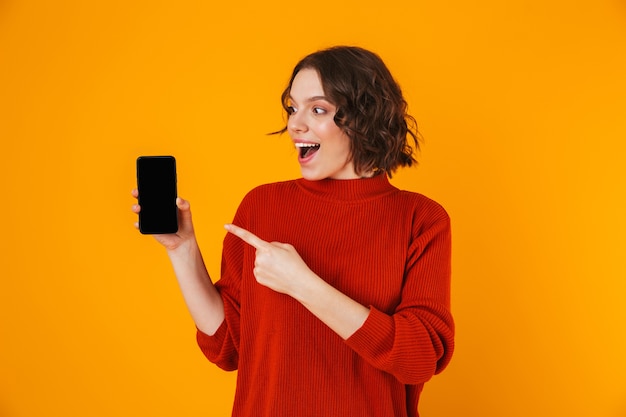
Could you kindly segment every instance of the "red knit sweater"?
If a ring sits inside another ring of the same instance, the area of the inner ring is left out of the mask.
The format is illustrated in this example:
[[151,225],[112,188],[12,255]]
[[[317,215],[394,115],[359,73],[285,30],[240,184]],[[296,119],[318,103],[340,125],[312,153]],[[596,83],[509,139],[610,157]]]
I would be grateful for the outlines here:
[[450,312],[450,224],[448,215],[439,204],[419,194],[399,190],[390,184],[385,174],[369,179],[309,181],[303,179],[266,185],[254,189],[243,200],[233,222],[249,230],[265,240],[291,243],[311,269],[336,288],[372,310],[366,321],[348,340],[343,340],[295,300],[257,284],[252,273],[255,250],[230,233],[225,237],[221,278],[216,284],[225,303],[225,320],[213,337],[198,331],[196,339],[207,358],[226,370],[239,369],[233,412],[233,417],[367,417],[416,417],[419,395],[424,383],[448,364],[453,350],[454,325]]

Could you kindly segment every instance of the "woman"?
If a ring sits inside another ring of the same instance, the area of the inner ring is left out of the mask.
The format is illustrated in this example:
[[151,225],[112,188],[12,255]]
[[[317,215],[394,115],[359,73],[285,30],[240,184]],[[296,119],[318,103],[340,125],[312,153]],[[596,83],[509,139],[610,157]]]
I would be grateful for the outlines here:
[[412,166],[418,137],[399,87],[378,55],[358,47],[335,47],[308,55],[296,66],[281,101],[289,117],[285,129],[296,148],[303,178],[257,187],[244,198],[224,240],[221,279],[213,284],[206,270],[193,231],[189,203],[179,198],[180,228],[178,234],[155,236],[166,248],[190,312],[197,327],[197,342],[207,358],[225,370],[239,369],[233,416],[418,416],[417,403],[424,383],[447,366],[453,351],[454,326],[450,311],[450,221],[443,207],[420,194],[395,189],[387,179],[399,166]]

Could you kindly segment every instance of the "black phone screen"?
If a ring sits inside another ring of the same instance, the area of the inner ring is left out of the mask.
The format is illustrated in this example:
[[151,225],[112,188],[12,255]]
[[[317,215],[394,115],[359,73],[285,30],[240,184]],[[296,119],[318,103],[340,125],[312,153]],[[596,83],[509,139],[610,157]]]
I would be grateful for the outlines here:
[[139,215],[139,229],[142,234],[163,234],[176,233],[178,229],[178,211],[176,205],[177,190],[176,167],[175,157],[170,156],[140,156],[137,160],[137,174],[138,202],[141,208]]

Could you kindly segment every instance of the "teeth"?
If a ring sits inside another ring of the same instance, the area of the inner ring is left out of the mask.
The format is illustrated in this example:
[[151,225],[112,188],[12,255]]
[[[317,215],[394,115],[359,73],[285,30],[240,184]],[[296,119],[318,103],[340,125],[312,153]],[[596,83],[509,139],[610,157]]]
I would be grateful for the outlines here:
[[297,149],[299,149],[299,154],[300,158],[305,158],[314,153],[320,148],[320,144],[316,143],[308,143],[296,142],[294,144]]

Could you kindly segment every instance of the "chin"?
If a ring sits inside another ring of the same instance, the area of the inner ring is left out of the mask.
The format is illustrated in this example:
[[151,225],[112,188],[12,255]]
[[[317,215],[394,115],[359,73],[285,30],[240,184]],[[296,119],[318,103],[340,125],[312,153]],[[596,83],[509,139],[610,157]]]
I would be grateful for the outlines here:
[[309,174],[302,172],[302,177],[307,180],[310,181],[318,181],[322,179],[324,179],[325,178],[319,175]]
[[314,170],[301,167],[301,174],[304,179],[311,181],[316,181],[327,178],[323,174]]

